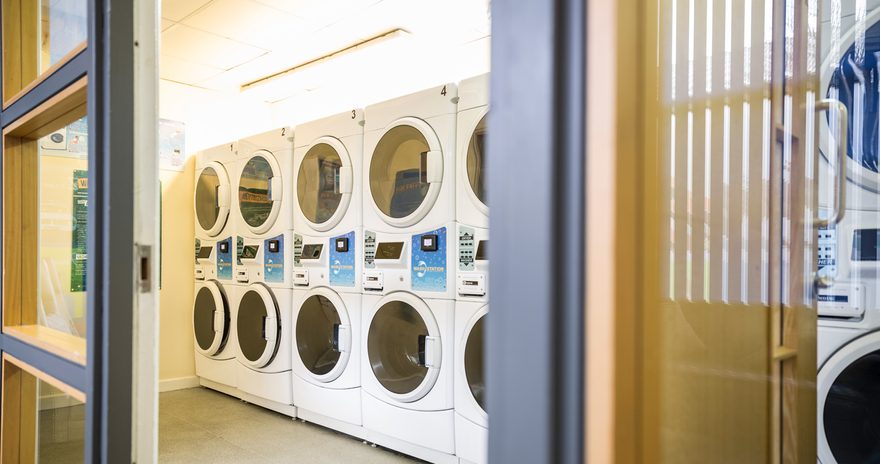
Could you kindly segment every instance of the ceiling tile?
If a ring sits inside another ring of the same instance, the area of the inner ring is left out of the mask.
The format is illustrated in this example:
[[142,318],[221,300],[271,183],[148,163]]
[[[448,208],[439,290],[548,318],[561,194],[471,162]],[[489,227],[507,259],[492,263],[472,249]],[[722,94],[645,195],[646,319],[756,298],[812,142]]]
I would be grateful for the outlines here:
[[174,21],[179,21],[183,19],[211,1],[212,0],[162,0],[161,4],[162,12],[162,17]]
[[265,54],[266,50],[179,24],[176,24],[162,34],[162,44],[161,48],[163,56],[171,56],[195,63],[221,69],[230,69]]
[[164,31],[176,23],[172,21],[164,18],[161,19],[161,20],[161,30]]
[[224,70],[215,68],[198,64],[182,59],[162,54],[160,64],[160,78],[173,81],[192,85],[216,75]]
[[354,15],[366,8],[383,0],[336,0],[332,1],[322,0],[255,0],[259,2],[287,12],[308,20],[318,26],[329,24],[346,17]]
[[267,49],[278,49],[295,45],[300,37],[304,36],[309,30],[309,24],[301,18],[250,0],[216,0],[208,6],[200,10],[183,21],[183,24],[238,41]]

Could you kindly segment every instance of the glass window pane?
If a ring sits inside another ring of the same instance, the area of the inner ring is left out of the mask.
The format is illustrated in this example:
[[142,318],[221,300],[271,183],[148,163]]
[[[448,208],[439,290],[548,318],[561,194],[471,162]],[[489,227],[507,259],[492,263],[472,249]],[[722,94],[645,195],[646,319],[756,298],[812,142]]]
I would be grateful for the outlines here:
[[4,355],[3,361],[2,410],[2,432],[4,439],[0,444],[3,462],[28,462],[62,464],[83,462],[85,446],[85,398],[83,394],[28,365],[8,355]]
[[67,59],[76,51],[85,46],[88,28],[87,15],[87,2],[83,0],[3,0],[3,64],[4,74],[3,79],[4,101],[8,102],[24,89]]
[[487,150],[486,149],[486,115],[479,122],[471,135],[468,146],[466,164],[468,179],[472,191],[482,204],[486,204],[486,195],[485,172]]
[[86,337],[86,269],[88,254],[87,243],[88,185],[88,127],[86,119],[82,118],[38,140],[39,166],[39,232],[37,324],[78,337]]

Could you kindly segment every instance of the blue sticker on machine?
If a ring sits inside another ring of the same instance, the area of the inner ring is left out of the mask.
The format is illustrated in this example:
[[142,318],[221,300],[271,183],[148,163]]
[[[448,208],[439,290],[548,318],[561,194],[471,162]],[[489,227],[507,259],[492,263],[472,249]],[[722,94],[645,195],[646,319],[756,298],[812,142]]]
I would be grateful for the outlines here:
[[430,291],[445,292],[447,287],[447,232],[445,227],[436,230],[412,236],[411,273],[412,289],[419,291]]
[[217,278],[220,280],[231,280],[233,274],[232,270],[233,266],[232,249],[232,238],[230,237],[216,243],[217,269]]
[[263,244],[264,248],[264,274],[266,282],[284,282],[284,234],[271,238],[265,239]]
[[350,287],[355,287],[355,273],[356,241],[355,231],[352,231],[346,234],[330,238],[329,245],[330,252],[329,257],[330,274],[329,279],[331,285]]

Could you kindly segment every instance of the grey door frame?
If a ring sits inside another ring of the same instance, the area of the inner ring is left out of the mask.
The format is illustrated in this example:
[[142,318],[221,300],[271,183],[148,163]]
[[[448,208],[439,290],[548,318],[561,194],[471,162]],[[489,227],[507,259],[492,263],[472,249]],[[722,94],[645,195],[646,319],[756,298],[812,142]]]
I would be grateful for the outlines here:
[[585,416],[584,290],[586,281],[585,257],[586,3],[582,0],[533,1],[495,0],[492,4],[492,66],[488,142],[488,172],[491,252],[490,267],[491,308],[488,314],[486,355],[489,426],[489,460],[491,464],[530,463],[579,464],[584,462]]
[[[133,97],[133,2],[129,0],[87,0],[89,18],[87,47],[0,113],[0,126],[6,127],[84,76],[88,76],[87,116],[89,121],[90,141],[88,154],[89,182],[87,289],[87,364],[81,366],[50,352],[0,333],[0,349],[83,392],[86,396],[85,462],[132,462],[132,319],[135,273],[133,231],[134,204],[133,133],[134,110]],[[0,163],[0,187],[2,187],[2,163]]]

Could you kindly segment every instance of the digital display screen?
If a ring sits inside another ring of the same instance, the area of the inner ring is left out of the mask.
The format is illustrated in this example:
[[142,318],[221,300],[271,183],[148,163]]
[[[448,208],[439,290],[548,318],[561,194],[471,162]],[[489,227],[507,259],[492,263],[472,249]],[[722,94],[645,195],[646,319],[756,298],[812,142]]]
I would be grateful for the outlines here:
[[259,247],[258,245],[249,245],[243,247],[242,253],[240,257],[243,259],[255,259],[257,255]]
[[391,259],[396,260],[401,258],[402,251],[404,244],[403,242],[385,242],[378,244],[376,251],[375,259]]
[[200,247],[199,251],[197,255],[197,258],[201,259],[205,259],[210,258],[212,251],[212,247]]
[[873,262],[880,261],[880,253],[878,253],[878,245],[880,245],[880,229],[856,229],[853,233],[852,261],[866,261]]
[[488,240],[481,240],[478,244],[475,256],[475,260],[483,261],[488,259]]
[[307,244],[303,246],[302,256],[301,259],[319,259],[321,255],[323,244]]

